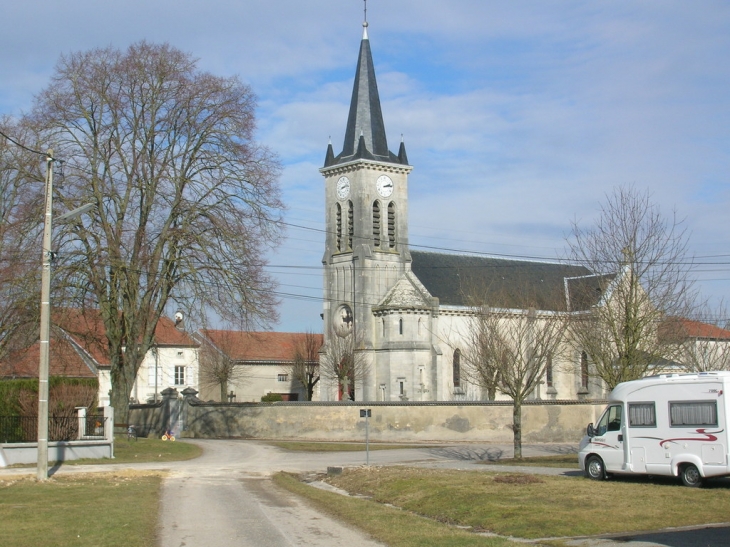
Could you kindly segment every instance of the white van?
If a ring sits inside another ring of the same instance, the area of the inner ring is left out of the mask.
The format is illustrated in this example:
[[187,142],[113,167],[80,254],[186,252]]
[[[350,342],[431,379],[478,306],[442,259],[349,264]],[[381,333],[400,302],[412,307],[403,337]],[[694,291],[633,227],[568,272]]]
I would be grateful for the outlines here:
[[635,474],[679,476],[686,486],[700,486],[705,478],[730,475],[727,428],[730,416],[723,394],[730,392],[730,371],[688,374],[670,374],[650,377],[617,385],[609,396],[609,403],[595,427],[589,423],[587,433],[580,445],[579,464],[589,478],[601,480],[612,474]]

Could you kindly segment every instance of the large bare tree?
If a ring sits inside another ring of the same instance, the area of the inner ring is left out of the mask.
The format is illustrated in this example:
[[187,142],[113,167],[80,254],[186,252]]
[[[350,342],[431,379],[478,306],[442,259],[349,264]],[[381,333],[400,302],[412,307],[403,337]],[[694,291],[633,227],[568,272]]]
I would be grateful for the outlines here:
[[346,334],[333,331],[320,354],[320,377],[336,383],[338,387],[338,400],[355,400],[355,392],[357,384],[362,382],[367,376],[370,369],[369,362],[365,354],[357,349],[362,345],[360,340],[351,332]]
[[[586,229],[574,222],[572,237],[568,242],[571,260],[586,267],[595,273],[600,295],[575,295],[585,301],[597,301],[584,313],[576,313],[571,328],[572,340],[578,352],[585,351],[591,362],[590,375],[601,379],[610,390],[621,382],[641,378],[651,370],[652,366],[671,353],[667,340],[657,334],[659,325],[668,317],[688,317],[692,314],[697,296],[691,275],[692,259],[688,251],[688,234],[675,213],[666,218],[652,200],[649,192],[641,192],[632,187],[619,187],[606,197],[595,226]],[[591,291],[595,291],[593,284],[585,284]]]
[[322,345],[322,336],[307,330],[301,337],[294,349],[293,362],[291,370],[292,378],[306,389],[306,400],[311,401],[313,396],[314,390],[320,378],[320,373],[319,352]]
[[193,57],[168,45],[139,42],[122,51],[110,47],[62,56],[49,85],[38,97],[29,118],[38,132],[65,162],[63,186],[55,198],[67,209],[89,202],[97,207],[61,233],[59,265],[54,275],[64,282],[65,295],[84,305],[98,306],[105,326],[111,364],[112,400],[120,422],[127,421],[129,396],[141,362],[152,343],[157,320],[172,303],[190,313],[205,308],[223,318],[271,321],[276,318],[272,279],[264,272],[266,246],[278,242],[281,205],[277,179],[280,169],[275,156],[255,141],[255,96],[238,78],[221,78],[199,70]]
[[43,174],[40,169],[42,158],[21,145],[21,141],[33,145],[27,127],[3,117],[0,121],[0,360],[9,350],[22,348],[36,341],[38,330],[37,326],[40,300],[40,268],[42,251],[40,241],[43,222]]

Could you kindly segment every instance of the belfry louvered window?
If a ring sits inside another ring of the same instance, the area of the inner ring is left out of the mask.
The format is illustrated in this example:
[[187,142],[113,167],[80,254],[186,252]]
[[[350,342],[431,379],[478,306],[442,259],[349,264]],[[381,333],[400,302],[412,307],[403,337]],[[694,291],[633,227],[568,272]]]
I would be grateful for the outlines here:
[[396,238],[395,205],[393,202],[390,202],[388,206],[388,236],[389,248],[393,250],[396,246]]
[[348,220],[347,218],[348,225],[348,239],[347,248],[351,250],[353,246],[354,228],[354,212],[353,205],[352,201],[348,201]]
[[373,221],[373,235],[374,247],[379,248],[381,244],[381,217],[380,204],[378,201],[374,201],[372,209]]
[[342,249],[342,209],[339,203],[336,206],[336,249],[341,252]]

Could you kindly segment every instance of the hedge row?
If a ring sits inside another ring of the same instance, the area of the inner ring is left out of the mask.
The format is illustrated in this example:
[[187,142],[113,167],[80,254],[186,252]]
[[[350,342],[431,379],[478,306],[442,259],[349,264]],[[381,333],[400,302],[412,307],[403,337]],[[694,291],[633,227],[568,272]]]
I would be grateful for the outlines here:
[[[6,379],[0,380],[0,416],[21,416],[21,401],[26,400],[30,397],[37,399],[38,389],[38,379]],[[98,393],[98,378],[79,378],[57,377],[51,376],[49,380],[49,390],[63,386],[72,388],[76,386],[80,387],[82,391],[88,391],[82,388],[91,388]],[[72,394],[68,401],[58,401],[63,407],[86,406],[87,402],[80,400],[76,401]],[[69,389],[64,391],[69,394]]]

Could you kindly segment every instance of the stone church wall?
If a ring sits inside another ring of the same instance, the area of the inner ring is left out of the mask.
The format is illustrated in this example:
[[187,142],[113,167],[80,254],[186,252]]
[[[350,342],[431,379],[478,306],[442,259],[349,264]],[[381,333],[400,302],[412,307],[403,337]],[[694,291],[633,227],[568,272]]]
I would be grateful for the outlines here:
[[[227,437],[331,441],[360,441],[364,439],[365,421],[360,415],[360,409],[371,409],[373,415],[369,420],[369,439],[375,442],[512,442],[512,407],[510,402],[486,403],[471,402],[457,403],[391,403],[373,402],[353,403],[331,402],[254,404],[203,403],[190,396],[184,405],[181,427],[183,436],[198,438]],[[527,402],[523,408],[523,442],[579,442],[589,422],[595,422],[605,405],[604,401]]]

